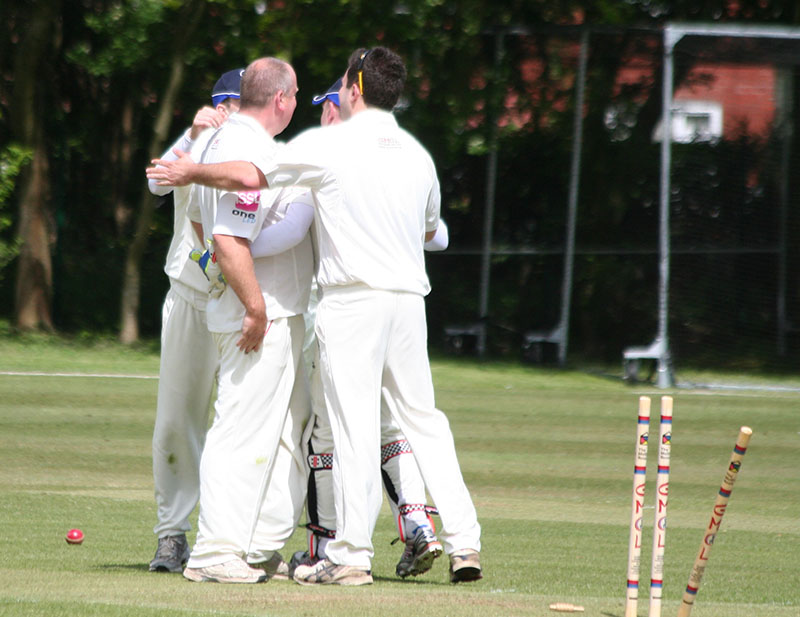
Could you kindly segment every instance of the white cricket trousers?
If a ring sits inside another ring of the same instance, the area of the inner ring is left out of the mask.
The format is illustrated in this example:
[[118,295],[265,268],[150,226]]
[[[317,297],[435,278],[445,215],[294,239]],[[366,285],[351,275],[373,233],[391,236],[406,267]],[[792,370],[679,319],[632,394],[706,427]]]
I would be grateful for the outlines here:
[[199,499],[199,464],[208,423],[212,394],[218,362],[217,346],[207,328],[205,308],[207,295],[172,279],[162,309],[161,352],[156,415],[152,444],[154,489],[157,508],[157,523],[153,531],[159,537],[184,533],[190,529],[189,517]]
[[289,412],[285,422],[274,465],[247,554],[246,560],[250,563],[258,563],[268,560],[274,552],[283,548],[298,526],[306,502],[307,472],[305,459],[304,438],[311,416],[306,375],[300,375],[295,380],[294,390],[291,397]]
[[370,568],[373,551],[371,538],[381,505],[380,443],[381,437],[380,407],[382,393],[389,410],[411,446],[427,489],[439,511],[442,523],[440,536],[448,553],[465,548],[480,550],[480,528],[474,506],[462,477],[449,424],[444,414],[436,408],[428,356],[424,300],[417,294],[377,290],[361,285],[325,288],[317,310],[316,331],[320,348],[320,373],[334,441],[333,481],[336,516],[336,538],[327,546],[327,555],[333,563]]
[[[244,353],[235,345],[242,334],[238,332],[213,335],[219,349],[220,365],[214,422],[208,432],[200,466],[200,507],[197,538],[188,563],[191,568],[206,567],[227,561],[236,556],[255,562],[259,554],[268,552],[270,539],[285,535],[285,527],[294,525],[287,519],[299,516],[294,507],[265,498],[269,493],[291,495],[304,491],[304,475],[301,469],[287,477],[283,469],[278,476],[273,474],[280,439],[290,410],[308,410],[308,395],[302,363],[302,348],[304,328],[302,315],[271,321],[259,352]],[[292,487],[287,484],[275,491],[268,491],[269,482],[294,483]],[[281,518],[280,529],[273,531],[268,527],[275,524],[275,517]]]

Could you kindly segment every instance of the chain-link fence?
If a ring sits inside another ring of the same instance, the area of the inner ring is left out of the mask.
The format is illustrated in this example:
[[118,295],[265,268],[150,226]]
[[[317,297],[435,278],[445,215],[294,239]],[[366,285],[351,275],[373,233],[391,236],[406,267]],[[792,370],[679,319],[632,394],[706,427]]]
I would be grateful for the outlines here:
[[[800,296],[797,290],[799,213],[793,169],[798,166],[798,147],[793,138],[796,62],[800,55],[800,28],[670,26],[663,30],[576,28],[495,32],[495,58],[502,83],[486,85],[502,94],[493,119],[498,129],[488,137],[485,155],[470,157],[459,170],[443,170],[444,216],[451,228],[451,250],[427,259],[435,290],[427,304],[434,342],[442,336],[452,350],[525,354],[531,360],[621,360],[625,349],[643,352],[632,359],[683,366],[764,369],[792,366],[800,351],[793,323],[800,323]],[[460,207],[464,187],[471,187],[473,201],[484,203],[481,217]],[[670,119],[671,141],[662,143],[665,101]]]

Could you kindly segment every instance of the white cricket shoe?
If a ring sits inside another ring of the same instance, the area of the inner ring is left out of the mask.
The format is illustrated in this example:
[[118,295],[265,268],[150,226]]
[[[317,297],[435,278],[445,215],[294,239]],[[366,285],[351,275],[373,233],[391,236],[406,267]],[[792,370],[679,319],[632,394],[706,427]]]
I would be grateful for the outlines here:
[[237,556],[230,560],[220,564],[198,568],[187,567],[183,573],[184,577],[191,581],[198,582],[210,582],[227,583],[250,584],[264,582],[268,577],[264,570],[251,567],[242,559]]
[[336,564],[326,558],[312,566],[300,565],[294,570],[294,580],[302,585],[331,584],[349,586],[356,586],[372,584],[373,580],[370,569]]
[[248,564],[253,568],[263,570],[266,574],[268,580],[289,580],[289,566],[284,560],[280,553],[274,552],[272,556],[266,560]]
[[471,549],[464,549],[456,551],[449,556],[450,560],[450,579],[452,583],[467,582],[475,581],[482,578],[482,570],[479,557],[479,552]]

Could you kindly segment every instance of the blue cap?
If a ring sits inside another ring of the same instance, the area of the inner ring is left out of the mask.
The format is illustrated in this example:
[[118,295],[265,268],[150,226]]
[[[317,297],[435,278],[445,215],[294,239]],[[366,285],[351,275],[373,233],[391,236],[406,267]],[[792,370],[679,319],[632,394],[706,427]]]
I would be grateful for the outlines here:
[[326,100],[330,100],[332,102],[338,107],[340,106],[339,93],[342,83],[341,77],[331,86],[328,89],[324,94],[314,96],[312,100],[312,105],[318,105],[322,103]]
[[212,103],[215,106],[219,104],[228,98],[240,98],[240,89],[241,77],[244,72],[245,68],[239,68],[224,73],[218,80],[214,86],[211,93]]

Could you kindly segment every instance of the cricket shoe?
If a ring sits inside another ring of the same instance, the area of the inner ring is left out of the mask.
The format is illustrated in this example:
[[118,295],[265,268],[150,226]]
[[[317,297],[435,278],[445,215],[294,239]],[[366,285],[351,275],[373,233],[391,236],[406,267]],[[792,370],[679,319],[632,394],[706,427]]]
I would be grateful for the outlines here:
[[289,566],[284,560],[280,553],[274,552],[270,559],[248,564],[253,568],[264,571],[267,576],[267,580],[289,580]]
[[439,557],[443,551],[442,545],[435,535],[431,527],[422,525],[417,528],[413,538],[408,538],[405,543],[405,549],[396,567],[396,574],[402,578],[412,575],[417,576],[430,570],[435,559]]
[[189,546],[185,534],[166,536],[158,539],[158,545],[154,558],[149,565],[150,572],[165,572],[180,573],[188,560],[190,553]]
[[475,581],[482,578],[482,571],[479,556],[479,552],[471,549],[463,549],[454,552],[449,556],[450,560],[450,581],[454,583]]
[[293,579],[301,585],[333,584],[333,585],[356,586],[372,584],[373,578],[369,569],[358,567],[334,564],[326,558],[311,566],[300,565],[295,569]]
[[187,567],[183,573],[184,577],[195,582],[208,582],[229,583],[250,584],[264,582],[267,578],[267,574],[264,570],[251,567],[242,558],[237,557],[220,564],[198,568],[193,568]]
[[293,578],[294,574],[298,566],[313,566],[325,557],[316,556],[312,557],[308,551],[296,551],[290,560],[288,567],[289,572],[289,576]]

